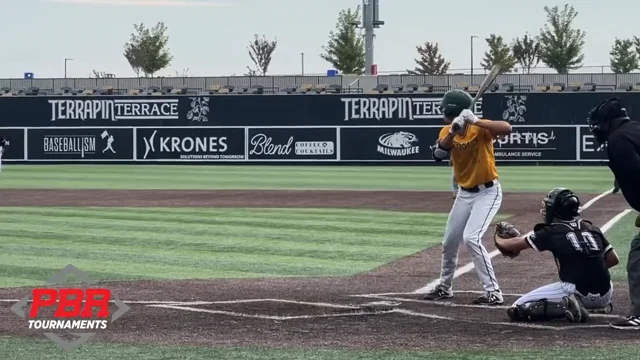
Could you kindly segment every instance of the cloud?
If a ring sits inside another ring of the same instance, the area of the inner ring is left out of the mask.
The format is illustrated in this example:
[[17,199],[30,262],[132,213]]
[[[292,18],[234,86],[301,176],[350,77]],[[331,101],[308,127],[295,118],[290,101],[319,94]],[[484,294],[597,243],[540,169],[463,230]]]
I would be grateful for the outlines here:
[[173,0],[42,0],[46,2],[84,5],[101,5],[122,6],[171,7],[225,7],[232,6],[234,4],[217,2],[207,1]]

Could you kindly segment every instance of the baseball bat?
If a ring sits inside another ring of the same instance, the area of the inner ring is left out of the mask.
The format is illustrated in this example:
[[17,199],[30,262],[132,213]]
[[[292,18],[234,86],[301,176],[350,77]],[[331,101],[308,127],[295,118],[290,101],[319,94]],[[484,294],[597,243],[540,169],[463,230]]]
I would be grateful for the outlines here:
[[[481,98],[488,88],[495,80],[499,74],[500,70],[500,65],[496,64],[492,68],[489,73],[484,79],[471,103],[469,109],[473,109],[477,101]],[[460,126],[454,124],[452,126],[454,131],[456,132],[460,130]]]

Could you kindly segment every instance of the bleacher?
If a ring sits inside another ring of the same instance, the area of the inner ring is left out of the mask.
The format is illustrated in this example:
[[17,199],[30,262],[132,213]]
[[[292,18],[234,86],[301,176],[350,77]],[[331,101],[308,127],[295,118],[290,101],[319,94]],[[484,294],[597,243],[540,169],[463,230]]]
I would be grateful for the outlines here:
[[[605,91],[609,92],[616,91],[640,91],[640,83],[633,84],[629,83],[622,83],[617,87],[614,85],[601,85],[590,82],[584,83],[572,83],[568,84],[562,83],[555,83],[551,84],[543,83],[534,87],[530,86],[517,86],[512,83],[506,83],[500,84],[494,83],[489,86],[488,92],[588,92],[596,92]],[[479,91],[479,85],[473,85],[466,83],[457,83],[454,87],[446,86],[435,86],[431,84],[424,84],[420,85],[414,84],[398,85],[379,84],[368,92],[370,94],[387,94],[410,93],[443,93],[451,89],[460,89],[472,93]]]
[[331,94],[362,93],[362,89],[355,89],[353,88],[343,89],[341,85],[333,84],[329,85],[323,84],[310,84],[294,85],[282,89],[258,85],[248,86],[238,86],[214,84],[205,89],[190,88],[185,86],[180,87],[164,86],[160,87],[156,86],[152,86],[129,89],[115,89],[111,86],[95,87],[79,87],[75,88],[67,87],[63,87],[59,89],[41,89],[37,87],[17,88],[4,87],[0,88],[0,96],[40,96],[44,95],[51,96],[85,96],[118,95],[160,96],[167,95],[237,95],[248,94],[252,95],[273,94],[306,94],[310,95],[323,94]]
[[[176,95],[230,95],[295,94],[302,94],[307,95],[356,93],[379,94],[434,93],[444,93],[451,89],[460,89],[473,93],[478,91],[479,85],[460,82],[453,86],[439,86],[431,84],[379,84],[368,92],[360,88],[345,88],[337,84],[310,84],[294,85],[284,88],[266,87],[261,85],[245,86],[238,86],[214,84],[205,89],[191,88],[184,86],[175,87],[171,86],[152,86],[129,89],[116,89],[111,86],[95,87],[63,87],[59,89],[41,89],[37,87],[20,88],[0,87],[0,96],[36,96],[40,95],[79,96],[124,95],[153,96]],[[591,82],[580,83],[576,82],[567,84],[558,82],[553,84],[543,83],[534,86],[517,86],[512,83],[494,84],[489,87],[488,92],[563,92],[640,91],[640,83],[622,83],[616,87],[615,85],[604,85]]]

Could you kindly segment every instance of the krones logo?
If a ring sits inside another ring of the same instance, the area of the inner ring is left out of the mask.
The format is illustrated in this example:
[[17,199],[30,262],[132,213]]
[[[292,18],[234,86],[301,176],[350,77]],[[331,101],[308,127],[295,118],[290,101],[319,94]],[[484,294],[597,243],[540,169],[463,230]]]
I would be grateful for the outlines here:
[[[194,137],[162,136],[155,138],[158,132],[156,129],[149,138],[143,138],[145,145],[145,153],[143,159],[146,159],[149,154],[157,151],[161,153],[178,153],[182,159],[196,158],[221,158],[217,153],[225,153],[228,149],[227,142],[227,137]],[[197,157],[188,154],[197,153]],[[158,146],[156,148],[156,141]]]
[[400,131],[393,133],[389,133],[382,135],[379,139],[379,144],[377,147],[378,152],[388,156],[400,157],[401,156],[407,156],[419,153],[418,138],[413,134],[408,132]]

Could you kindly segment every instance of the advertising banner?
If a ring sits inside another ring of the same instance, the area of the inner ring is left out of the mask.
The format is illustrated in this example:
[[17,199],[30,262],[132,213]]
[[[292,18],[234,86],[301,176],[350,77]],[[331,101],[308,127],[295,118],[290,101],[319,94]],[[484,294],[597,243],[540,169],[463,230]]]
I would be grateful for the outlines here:
[[634,113],[640,111],[640,94],[632,92],[613,93],[609,92],[542,92],[508,93],[501,92],[497,93],[486,93],[483,97],[483,114],[485,118],[495,120],[506,120],[516,125],[582,125],[586,125],[586,119],[590,110],[605,100],[614,96],[620,99],[632,118]]
[[363,128],[340,128],[340,134],[341,160],[358,161],[432,161],[430,146],[434,144],[441,128],[437,127],[427,128],[423,127]]
[[[156,96],[32,96],[0,98],[0,111],[3,115],[0,126],[9,127],[54,127],[99,126],[121,127],[126,126],[257,126],[373,126],[432,125],[442,123],[442,114],[439,106],[443,94],[340,94],[319,96],[279,95],[206,96],[200,95]],[[482,114],[483,103],[480,99],[473,109],[478,115]]]
[[245,137],[243,128],[197,128],[193,127],[179,128],[136,128],[136,160],[159,161],[234,161],[245,159]]
[[301,161],[318,160],[337,160],[337,132],[336,128],[250,128],[248,137],[249,141],[248,150],[248,160],[297,160]]
[[28,145],[28,160],[34,160],[133,160],[133,129],[129,128],[77,128],[27,129]]
[[2,160],[22,160],[25,158],[24,147],[24,139],[25,129],[4,129],[0,128],[0,136],[10,143],[8,145],[4,150],[2,156]]
[[517,161],[522,160],[534,161],[563,160],[576,160],[576,129],[573,127],[555,127],[551,126],[545,127],[514,126],[511,134],[494,141],[494,153],[496,161],[505,160]]
[[591,132],[587,126],[578,128],[580,141],[579,148],[579,160],[597,161],[599,160],[604,161],[608,161],[607,152],[606,147],[599,146]]
[[20,97],[4,98],[0,100],[0,113],[4,114],[0,122],[1,126],[57,127],[94,126],[114,127],[135,126],[200,126],[208,124],[210,116],[210,97],[204,96],[57,96],[26,96]]
[[[412,96],[399,94],[397,95],[363,95],[335,98],[340,100],[341,118],[341,126],[358,126],[367,125],[371,126],[382,125],[438,125],[443,124],[443,116],[440,106],[443,94],[435,94]],[[482,98],[475,105],[473,110],[476,115],[482,116]],[[325,110],[317,109],[310,114],[321,114]],[[332,119],[336,116],[332,114]]]

